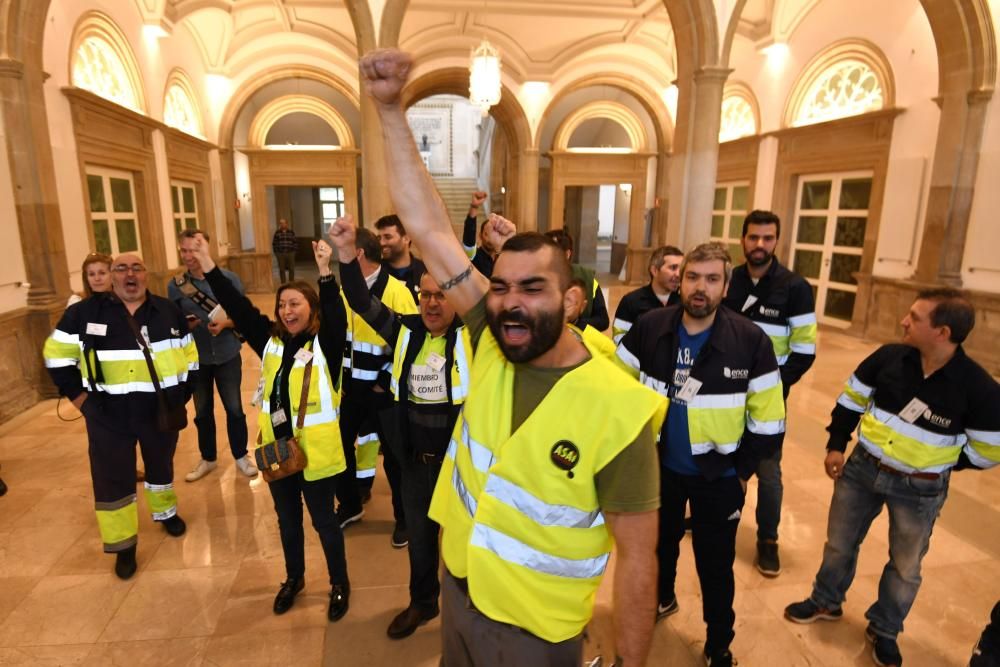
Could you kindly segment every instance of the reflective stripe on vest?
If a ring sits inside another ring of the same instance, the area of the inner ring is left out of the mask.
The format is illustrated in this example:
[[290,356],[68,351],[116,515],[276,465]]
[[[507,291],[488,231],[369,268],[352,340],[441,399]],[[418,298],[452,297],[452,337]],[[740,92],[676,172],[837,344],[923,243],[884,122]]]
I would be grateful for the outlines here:
[[922,471],[927,472],[940,472],[954,466],[967,440],[966,434],[945,435],[932,432],[905,421],[897,415],[871,405],[861,419],[858,432],[858,440],[868,451],[891,467],[906,472]]

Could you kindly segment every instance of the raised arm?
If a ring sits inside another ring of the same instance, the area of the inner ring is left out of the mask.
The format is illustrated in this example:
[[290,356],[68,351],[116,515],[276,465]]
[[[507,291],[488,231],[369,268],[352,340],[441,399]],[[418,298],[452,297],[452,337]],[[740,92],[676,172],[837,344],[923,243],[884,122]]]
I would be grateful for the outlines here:
[[264,348],[271,335],[272,322],[255,307],[245,295],[241,293],[217,267],[210,254],[207,242],[199,235],[194,250],[195,254],[216,298],[236,325],[239,332],[244,336],[251,347],[259,356],[263,354]]
[[358,252],[356,246],[356,227],[351,215],[337,219],[330,229],[330,237],[336,248],[340,265],[340,273],[344,293],[349,307],[364,319],[390,346],[394,347],[400,328],[400,324],[394,311],[384,304],[382,300],[372,295],[366,283],[358,261]]
[[381,120],[385,146],[384,161],[390,186],[389,190],[394,208],[406,227],[408,234],[416,244],[427,267],[460,315],[464,315],[483,298],[488,288],[488,281],[474,269],[460,242],[454,235],[447,210],[417,151],[401,102],[401,92],[412,66],[412,57],[400,51],[387,49],[374,51],[365,55],[359,63],[362,81],[367,92],[372,98]]

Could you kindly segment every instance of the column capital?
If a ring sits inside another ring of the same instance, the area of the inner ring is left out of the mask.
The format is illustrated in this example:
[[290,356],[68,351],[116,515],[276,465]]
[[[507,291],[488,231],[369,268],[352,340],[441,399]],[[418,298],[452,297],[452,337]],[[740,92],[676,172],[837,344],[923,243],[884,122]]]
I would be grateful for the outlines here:
[[9,78],[20,79],[24,77],[25,68],[24,63],[18,60],[10,58],[0,58],[0,78]]
[[967,95],[967,100],[969,105],[984,104],[989,102],[992,98],[994,92],[992,88],[984,88],[982,89],[977,89],[969,91]]
[[731,68],[716,66],[706,66],[695,71],[693,78],[696,84],[713,83],[725,83],[728,77],[734,70]]

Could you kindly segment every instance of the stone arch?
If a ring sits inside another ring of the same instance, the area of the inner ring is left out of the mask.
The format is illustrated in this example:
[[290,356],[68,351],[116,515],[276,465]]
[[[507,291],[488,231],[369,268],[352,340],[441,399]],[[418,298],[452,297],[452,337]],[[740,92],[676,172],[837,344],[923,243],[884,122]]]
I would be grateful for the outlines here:
[[661,97],[642,80],[617,73],[605,73],[586,76],[571,82],[560,89],[548,102],[539,119],[534,140],[535,148],[540,148],[541,135],[553,111],[565,96],[585,88],[599,86],[610,86],[627,93],[636,99],[648,114],[652,122],[658,152],[664,153],[669,151],[673,129],[673,125],[665,104]]
[[324,100],[312,96],[302,95],[286,95],[270,101],[259,110],[251,122],[247,141],[252,148],[264,148],[267,136],[272,127],[283,117],[293,113],[307,113],[320,118],[335,132],[340,142],[341,148],[355,148],[355,142],[353,134],[346,120],[333,106]]
[[[869,68],[876,78],[881,90],[881,108],[892,108],[895,103],[895,87],[893,73],[887,57],[876,45],[866,40],[858,39],[846,39],[833,43],[814,56],[801,71],[792,87],[783,116],[783,127],[791,127],[801,123],[800,118],[803,106],[809,102],[807,97],[813,84],[822,76],[833,68],[846,63],[855,62],[861,63]],[[822,118],[813,122],[820,122],[826,118]],[[866,109],[860,112],[877,109]]]
[[[716,66],[721,63],[719,31],[715,3],[711,0],[662,0],[668,13],[676,44],[678,73],[691,74],[703,68]],[[738,0],[739,8],[746,0]]]
[[[97,10],[90,10],[81,15],[74,26],[67,62],[68,78],[73,84],[107,98],[116,103],[140,112],[145,113],[147,108],[145,91],[137,60],[133,50],[127,38],[111,17]],[[80,85],[80,77],[83,73],[77,71],[78,59],[81,48],[92,40],[96,40],[95,44],[102,44],[109,48],[122,67],[126,81],[122,82],[128,86],[130,95],[125,95],[126,91],[117,94],[99,90],[87,85]]]
[[[723,89],[722,110],[722,121],[720,125],[720,142],[760,133],[761,123],[759,107],[756,97],[748,84],[740,81],[728,81]],[[723,135],[726,131],[727,113],[729,109],[727,103],[734,98],[742,102],[749,108],[753,123],[753,132],[740,134],[724,138]]]
[[[163,121],[167,124],[190,133],[205,137],[205,128],[202,111],[189,76],[181,68],[175,68],[168,74],[163,94]],[[186,127],[181,123],[174,123],[167,119],[167,112],[172,91],[175,87],[183,94],[191,108],[194,126]]]
[[303,78],[326,84],[346,97],[355,107],[360,109],[360,97],[358,91],[339,78],[320,68],[310,66],[301,65],[297,66],[279,66],[254,75],[252,84],[241,87],[233,96],[227,105],[222,117],[218,139],[220,147],[232,147],[237,119],[246,104],[258,90],[274,82],[291,78]]
[[[420,100],[436,94],[449,94],[464,97],[468,97],[469,74],[467,68],[454,67],[433,70],[409,82],[403,91],[403,105],[408,107]],[[531,145],[531,133],[527,118],[515,95],[507,86],[502,85],[501,101],[490,109],[491,113],[517,147],[525,148]]]
[[630,109],[621,103],[603,100],[586,104],[570,114],[562,122],[554,135],[553,144],[553,150],[564,151],[569,149],[569,143],[574,131],[580,127],[585,121],[596,119],[608,119],[622,127],[629,139],[632,152],[645,152],[649,150],[649,144],[645,129],[639,117]]

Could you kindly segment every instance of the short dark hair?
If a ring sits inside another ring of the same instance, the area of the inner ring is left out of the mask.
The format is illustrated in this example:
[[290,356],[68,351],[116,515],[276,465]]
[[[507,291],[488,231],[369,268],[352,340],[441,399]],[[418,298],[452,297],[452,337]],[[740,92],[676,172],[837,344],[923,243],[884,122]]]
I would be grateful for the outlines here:
[[648,271],[658,270],[664,265],[666,256],[684,256],[684,252],[678,248],[674,246],[667,245],[656,248],[651,255],[648,265]]
[[549,238],[565,252],[570,252],[572,256],[574,248],[574,240],[571,234],[564,228],[560,228],[547,231],[544,235]]
[[315,289],[310,283],[300,280],[294,280],[281,285],[278,289],[275,296],[274,314],[275,318],[272,333],[285,340],[290,334],[280,316],[279,311],[279,303],[283,292],[290,289],[300,292],[305,298],[310,307],[309,320],[305,331],[312,336],[319,332],[321,311],[319,297]]
[[569,262],[566,258],[561,246],[555,242],[549,233],[543,234],[536,232],[521,232],[509,238],[504,244],[500,254],[520,252],[536,253],[546,248],[551,250],[553,268],[559,276],[560,282],[560,289],[564,291],[569,287],[573,279],[573,273]]
[[209,234],[200,229],[196,228],[194,229],[184,229],[178,234],[177,241],[179,245],[184,239],[192,239],[199,235],[203,237],[207,241],[211,240]]
[[975,325],[975,309],[964,293],[960,290],[948,287],[940,287],[921,290],[917,295],[915,299],[933,301],[935,305],[930,315],[931,324],[935,327],[950,327],[950,342],[960,344],[965,340]]
[[682,277],[688,265],[688,264],[705,262],[717,260],[722,261],[724,269],[724,284],[730,284],[733,267],[731,257],[725,245],[718,242],[706,242],[695,247],[686,254],[681,267]]
[[744,219],[742,230],[742,238],[747,235],[749,225],[753,224],[760,225],[774,224],[776,227],[776,237],[780,237],[781,225],[779,217],[774,212],[763,210],[752,210]]
[[367,260],[374,263],[379,263],[381,260],[381,246],[378,238],[371,230],[364,228],[358,228],[356,232],[356,237],[355,248],[362,250]]
[[389,227],[396,227],[401,236],[406,235],[405,227],[397,215],[394,214],[388,215],[379,218],[375,223],[374,227],[380,231]]

